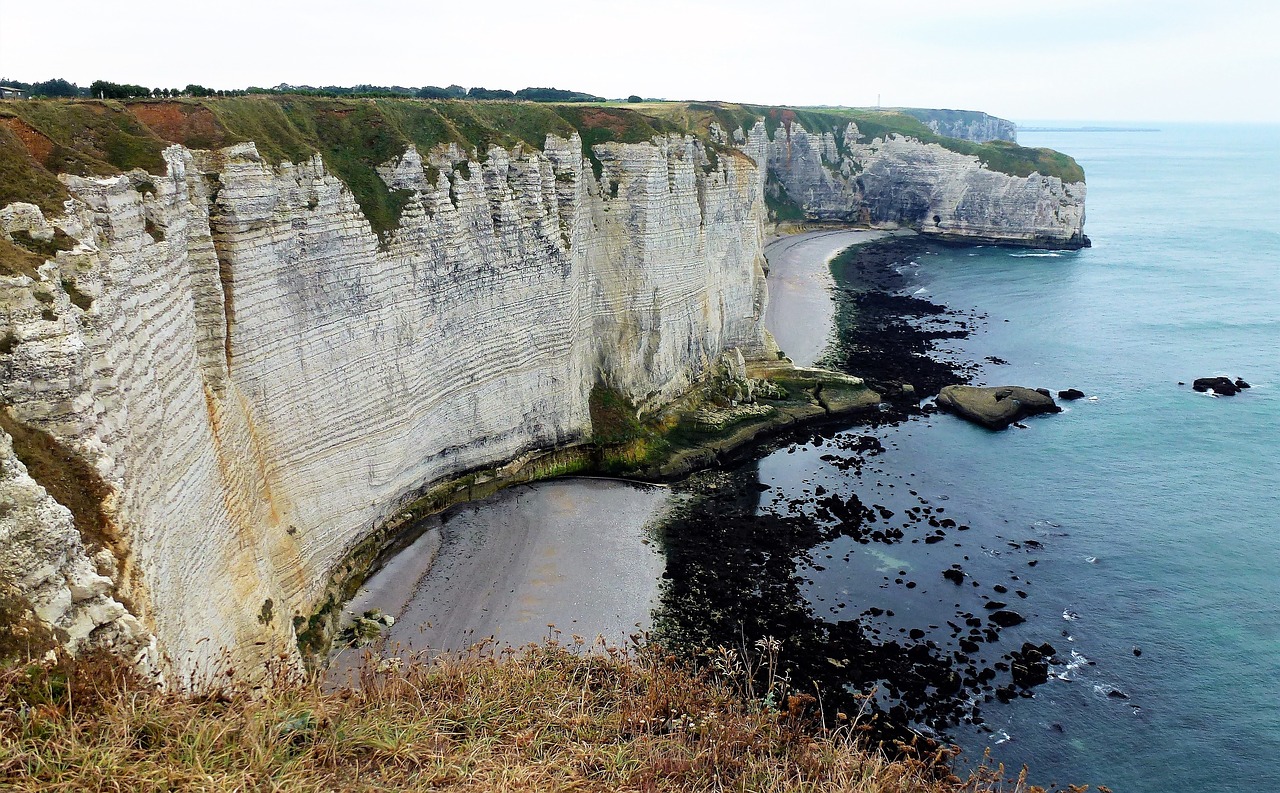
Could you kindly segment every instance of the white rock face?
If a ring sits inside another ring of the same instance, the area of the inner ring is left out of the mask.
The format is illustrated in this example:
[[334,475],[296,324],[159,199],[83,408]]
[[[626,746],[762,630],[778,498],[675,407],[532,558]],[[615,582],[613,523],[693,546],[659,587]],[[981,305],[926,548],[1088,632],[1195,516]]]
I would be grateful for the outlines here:
[[770,174],[811,219],[852,222],[887,227],[903,226],[953,240],[1072,247],[1084,244],[1085,182],[1065,183],[1060,179],[1035,173],[1022,178],[986,169],[978,158],[898,135],[861,142],[856,125],[850,123],[838,140],[834,131],[812,134],[794,121],[788,128],[779,128],[771,142],[761,122],[748,135],[748,144],[765,149]]
[[6,550],[0,557],[0,576],[28,602],[35,616],[52,629],[57,637],[74,652],[89,644],[114,648],[137,661],[151,658],[151,637],[119,601],[110,596],[116,586],[111,577],[101,574],[86,549],[69,510],[56,501],[28,475],[27,469],[14,454],[11,436],[0,429],[0,546]]
[[[168,174],[140,193],[128,176],[100,179],[63,177],[74,198],[56,224],[80,244],[40,269],[40,279],[0,277],[0,400],[19,422],[45,430],[96,468],[113,493],[105,506],[127,549],[104,576],[63,508],[16,462],[6,434],[0,436],[0,536],[26,550],[0,571],[16,581],[47,622],[65,628],[75,641],[128,641],[165,657],[178,681],[297,649],[292,618],[313,611],[330,573],[353,547],[426,483],[586,438],[590,431],[588,394],[601,381],[643,404],[656,404],[687,388],[730,348],[762,351],[764,202],[761,172],[747,156],[722,155],[713,169],[695,139],[674,136],[645,144],[604,144],[595,149],[604,169],[598,183],[575,138],[549,138],[544,152],[492,150],[464,176],[449,166],[467,156],[455,149],[407,153],[379,169],[389,186],[415,191],[397,227],[381,246],[349,192],[319,159],[272,167],[249,143],[214,152],[167,149]],[[17,204],[0,210],[0,232],[53,229],[34,206]],[[72,293],[93,299],[87,311],[71,302]],[[425,163],[441,169],[433,185]]]
[[907,109],[900,111],[919,120],[934,133],[955,138],[981,143],[998,140],[1016,142],[1017,126],[1013,122],[978,111],[961,111],[918,109]]

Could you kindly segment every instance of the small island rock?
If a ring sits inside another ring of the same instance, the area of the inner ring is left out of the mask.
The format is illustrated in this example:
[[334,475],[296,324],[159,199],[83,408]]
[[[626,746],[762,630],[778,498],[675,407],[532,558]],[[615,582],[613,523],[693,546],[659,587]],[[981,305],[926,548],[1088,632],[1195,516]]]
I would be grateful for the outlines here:
[[1241,389],[1238,385],[1229,378],[1224,376],[1217,377],[1196,378],[1193,383],[1193,389],[1198,392],[1206,392],[1211,391],[1215,394],[1225,396],[1237,394]]
[[993,430],[1003,429],[1025,417],[1045,413],[1062,412],[1050,395],[1036,390],[1017,386],[980,387],[953,385],[942,388],[936,400],[937,407]]
[[1074,388],[1070,388],[1058,391],[1058,398],[1068,401],[1081,399],[1085,397],[1084,392]]

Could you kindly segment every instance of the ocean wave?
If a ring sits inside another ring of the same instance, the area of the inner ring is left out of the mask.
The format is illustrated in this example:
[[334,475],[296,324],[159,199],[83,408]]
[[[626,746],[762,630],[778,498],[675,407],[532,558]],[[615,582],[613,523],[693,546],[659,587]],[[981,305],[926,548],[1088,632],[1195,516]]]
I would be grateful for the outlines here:
[[1038,252],[1011,253],[1010,256],[1014,258],[1059,258],[1063,256],[1061,252],[1046,251]]

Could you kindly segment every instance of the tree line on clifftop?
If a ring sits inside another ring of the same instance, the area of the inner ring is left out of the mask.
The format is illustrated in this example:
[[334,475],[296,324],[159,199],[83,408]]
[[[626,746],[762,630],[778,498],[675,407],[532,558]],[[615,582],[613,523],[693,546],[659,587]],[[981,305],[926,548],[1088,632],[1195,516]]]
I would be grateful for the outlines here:
[[[432,99],[512,100],[538,102],[602,102],[606,98],[583,92],[545,87],[530,87],[515,91],[477,87],[466,88],[460,85],[412,87],[360,84],[352,86],[321,86],[280,84],[271,88],[251,87],[243,89],[213,89],[190,83],[184,88],[160,88],[98,80],[85,87],[61,78],[29,83],[0,78],[0,84],[28,91],[32,98],[88,98],[111,99],[234,96],[258,94],[295,94],[324,97],[408,97]],[[631,95],[627,101],[636,102],[643,101],[638,95]]]

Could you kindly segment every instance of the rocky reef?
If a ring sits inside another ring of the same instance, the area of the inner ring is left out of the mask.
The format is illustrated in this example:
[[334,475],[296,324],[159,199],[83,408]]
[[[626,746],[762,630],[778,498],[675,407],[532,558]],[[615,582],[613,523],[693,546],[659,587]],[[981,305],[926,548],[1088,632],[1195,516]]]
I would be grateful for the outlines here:
[[[0,578],[65,645],[108,645],[188,686],[221,667],[277,655],[297,660],[299,637],[336,605],[368,554],[406,519],[406,505],[428,494],[446,501],[486,479],[553,474],[594,437],[592,395],[605,388],[638,414],[654,413],[717,373],[727,351],[737,367],[776,358],[761,324],[766,297],[761,249],[771,216],[766,181],[792,185],[815,216],[953,229],[957,237],[1071,241],[1083,219],[1083,184],[991,172],[974,157],[899,137],[838,146],[832,132],[809,135],[797,124],[771,137],[769,118],[746,111],[745,124],[682,122],[615,109],[525,107],[513,104],[248,99],[197,102],[33,103],[0,114],[0,212],[0,532],[14,550],[0,561]],[[864,405],[870,393],[854,379],[822,392],[816,379],[790,411],[816,416]],[[912,184],[936,181],[948,171],[945,218],[921,221]],[[739,376],[753,390],[770,386]]]

